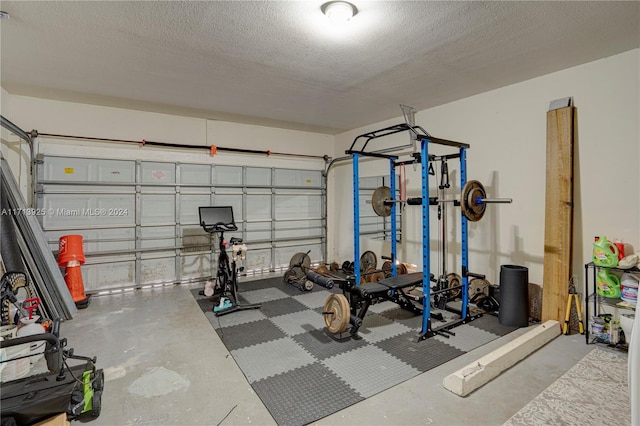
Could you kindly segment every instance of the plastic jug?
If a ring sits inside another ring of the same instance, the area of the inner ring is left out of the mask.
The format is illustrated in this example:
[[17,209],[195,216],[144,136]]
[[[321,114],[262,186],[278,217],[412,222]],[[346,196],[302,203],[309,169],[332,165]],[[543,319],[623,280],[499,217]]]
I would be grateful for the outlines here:
[[[20,319],[22,326],[18,329],[17,336],[22,337],[32,335],[41,334],[46,332],[43,326],[39,323],[37,323],[40,317],[36,315],[31,318],[24,318]],[[31,364],[34,364],[43,358],[45,349],[45,341],[36,341],[30,343],[30,353],[29,360]]]
[[605,236],[601,236],[596,239],[593,244],[593,262],[595,266],[612,267],[616,267],[618,264],[618,250],[615,244],[608,240],[607,240]]
[[[20,337],[45,333],[46,331],[42,325],[37,322],[40,318],[38,315],[33,315],[33,312],[39,307],[40,303],[39,298],[32,298],[24,300],[23,305],[29,312],[29,318],[20,318],[21,325],[18,329],[17,336]],[[30,343],[30,353],[29,360],[31,364],[34,364],[44,357],[45,341],[35,341]]]
[[609,271],[605,269],[598,271],[596,283],[596,290],[599,295],[608,298],[619,298],[621,295],[620,283],[620,279],[616,275]]

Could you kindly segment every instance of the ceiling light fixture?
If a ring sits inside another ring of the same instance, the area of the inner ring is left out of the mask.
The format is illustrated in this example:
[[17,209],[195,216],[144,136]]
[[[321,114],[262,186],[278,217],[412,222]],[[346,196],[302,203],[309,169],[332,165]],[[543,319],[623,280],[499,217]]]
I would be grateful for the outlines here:
[[0,19],[8,19],[10,16],[8,12],[4,11],[0,11]]
[[326,3],[321,6],[321,10],[330,20],[334,25],[341,25],[347,23],[352,17],[356,15],[358,11],[355,5],[345,1],[331,1]]

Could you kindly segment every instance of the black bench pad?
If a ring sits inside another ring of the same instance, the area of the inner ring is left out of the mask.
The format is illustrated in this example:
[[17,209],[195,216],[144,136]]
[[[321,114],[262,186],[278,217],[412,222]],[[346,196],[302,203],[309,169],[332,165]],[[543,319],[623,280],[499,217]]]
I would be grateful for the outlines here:
[[418,285],[422,285],[423,276],[422,272],[417,272],[408,274],[400,275],[393,277],[386,278],[379,281],[377,283],[385,286],[389,289],[399,289]]
[[389,291],[389,287],[378,282],[372,282],[370,283],[364,283],[359,286],[358,287],[362,294],[371,295],[381,293],[385,293]]

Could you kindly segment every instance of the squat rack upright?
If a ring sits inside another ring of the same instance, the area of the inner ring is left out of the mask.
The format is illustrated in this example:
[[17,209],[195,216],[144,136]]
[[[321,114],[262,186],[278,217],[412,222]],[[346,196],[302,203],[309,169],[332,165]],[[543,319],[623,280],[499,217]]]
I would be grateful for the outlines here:
[[[468,218],[461,214],[461,230],[462,306],[460,312],[460,319],[437,328],[433,328],[431,323],[430,250],[429,207],[432,203],[429,194],[429,162],[441,159],[460,159],[460,188],[464,187],[467,181],[466,172],[466,151],[468,144],[432,137],[422,127],[402,123],[357,136],[345,154],[352,156],[353,166],[354,247],[354,263],[355,285],[360,285],[360,220],[359,191],[359,161],[361,157],[386,158],[389,162],[391,206],[391,254],[392,276],[397,276],[396,257],[397,250],[396,201],[406,200],[394,200],[396,192],[396,182],[395,167],[404,164],[421,163],[421,172],[422,244],[423,248],[422,263],[422,309],[423,313],[421,333],[417,336],[416,341],[422,340],[440,333],[448,338],[449,329],[473,319],[468,311],[469,294],[468,290],[469,276],[482,276],[468,272]],[[399,156],[373,151],[367,151],[367,145],[373,140],[402,132],[410,132],[413,140],[420,141],[420,152],[413,152],[413,159],[405,161],[398,161]],[[429,144],[437,144],[457,148],[457,153],[438,157],[429,153]],[[360,149],[355,149],[356,143],[364,141]]]

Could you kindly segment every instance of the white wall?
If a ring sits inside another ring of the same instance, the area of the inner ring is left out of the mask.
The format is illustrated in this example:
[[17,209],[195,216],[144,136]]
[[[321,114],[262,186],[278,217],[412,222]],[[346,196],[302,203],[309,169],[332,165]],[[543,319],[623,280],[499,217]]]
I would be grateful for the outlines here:
[[[206,148],[212,145],[221,147],[242,148],[266,151],[319,155],[332,154],[334,136],[291,130],[247,125],[133,110],[57,101],[8,94],[3,90],[3,105],[6,99],[8,107],[3,111],[3,115],[25,131],[35,129],[40,133],[57,134],[140,141],[144,140],[188,145],[202,145],[204,150],[186,150],[161,148],[136,144],[74,140],[70,141],[48,137],[38,137],[39,152],[51,155],[74,156],[90,158],[115,158],[225,164],[322,170],[324,166],[324,160],[270,155],[241,155],[219,152],[213,157]],[[14,174],[28,165],[28,153],[23,151],[22,156],[10,155],[9,160]],[[27,175],[20,173],[20,183],[27,195]],[[8,146],[3,139],[3,153],[11,151],[18,152],[16,148]]]
[[[0,150],[11,166],[11,167],[25,198],[29,192],[31,167],[29,159],[30,155],[29,146],[18,137],[7,130],[3,126],[0,129]],[[0,88],[0,112],[5,118],[9,119],[8,114],[11,109],[11,96],[4,89]]]
[[[530,281],[542,284],[544,247],[546,149],[546,114],[551,100],[573,95],[577,112],[578,133],[575,148],[574,271],[582,280],[584,263],[590,261],[593,236],[606,235],[609,239],[620,238],[640,251],[640,136],[638,127],[640,90],[639,49],[416,113],[416,124],[422,126],[433,136],[468,143],[468,179],[481,180],[491,197],[512,197],[513,204],[491,205],[481,222],[470,223],[470,270],[483,274],[493,283],[499,282],[499,269],[501,264],[518,264],[529,267]],[[334,167],[329,179],[329,227],[328,246],[332,248],[329,259],[353,259],[353,231],[351,191],[344,182],[352,182],[350,160]],[[404,219],[404,240],[398,254],[400,260],[422,265],[421,216],[418,207],[407,207]],[[336,142],[336,156],[348,148],[355,136],[404,121],[400,115],[397,119],[375,124],[338,135]],[[407,167],[408,196],[420,195],[420,174]],[[361,170],[361,177],[389,173],[386,161],[377,161]],[[433,250],[438,246],[437,221],[432,207],[431,239]],[[363,250],[370,248],[380,254],[382,243],[371,243],[363,239]],[[460,241],[459,224],[449,232],[454,241]],[[459,259],[450,258],[448,270],[459,268]],[[437,268],[437,252],[432,250],[431,269]],[[407,136],[394,138],[394,143],[405,144]],[[450,244],[449,249],[459,251],[459,246]]]

